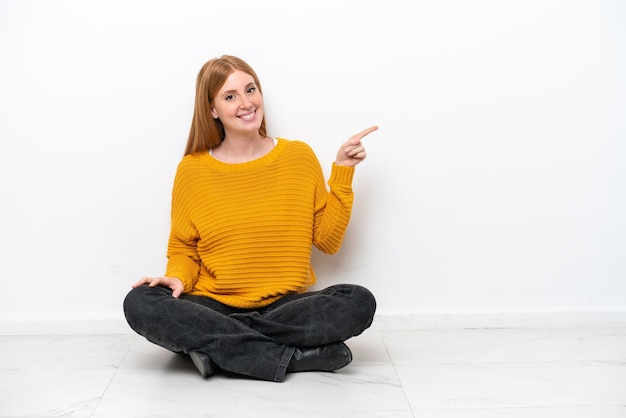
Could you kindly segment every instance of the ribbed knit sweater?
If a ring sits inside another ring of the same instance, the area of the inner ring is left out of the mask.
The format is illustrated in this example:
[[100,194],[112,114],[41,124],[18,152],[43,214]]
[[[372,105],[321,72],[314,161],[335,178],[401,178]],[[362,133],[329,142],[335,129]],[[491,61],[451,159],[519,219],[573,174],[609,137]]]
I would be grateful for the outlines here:
[[185,293],[208,296],[228,305],[241,308],[256,308],[268,305],[284,295],[304,291],[317,280],[311,263],[312,244],[329,255],[339,250],[350,218],[353,200],[352,181],[355,168],[333,165],[327,189],[320,163],[311,149],[306,143],[279,138],[274,148],[266,155],[250,162],[230,164],[219,161],[206,152],[186,155],[179,164],[174,182],[172,197],[171,231],[168,246],[166,276],[179,278],[183,282]]

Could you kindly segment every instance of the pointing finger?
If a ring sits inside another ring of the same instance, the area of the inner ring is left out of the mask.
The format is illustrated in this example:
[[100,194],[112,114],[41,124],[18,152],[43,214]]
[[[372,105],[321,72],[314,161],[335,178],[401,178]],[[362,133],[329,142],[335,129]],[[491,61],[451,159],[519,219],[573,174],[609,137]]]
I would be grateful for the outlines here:
[[374,125],[354,135],[353,134],[353,138],[358,138],[359,140],[371,133],[377,130],[378,130],[378,126]]

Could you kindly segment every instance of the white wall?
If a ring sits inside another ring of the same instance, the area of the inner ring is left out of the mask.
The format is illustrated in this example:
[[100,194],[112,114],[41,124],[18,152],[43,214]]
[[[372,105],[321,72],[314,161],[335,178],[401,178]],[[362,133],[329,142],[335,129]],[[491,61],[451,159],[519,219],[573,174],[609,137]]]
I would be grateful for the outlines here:
[[172,179],[185,144],[191,118],[196,73],[207,59],[226,53],[241,56],[257,70],[264,87],[270,134],[308,142],[316,151],[327,173],[338,146],[352,134],[374,123],[381,129],[366,139],[370,158],[357,168],[355,213],[342,250],[337,256],[314,255],[321,286],[337,282],[362,283],[377,294],[380,313],[474,313],[479,312],[626,311],[626,3],[621,1],[424,1],[318,0],[306,3],[293,1],[44,1],[0,0],[0,146],[2,291],[0,295],[0,321],[52,318],[121,318],[121,303],[131,284],[143,275],[161,275],[164,269]]

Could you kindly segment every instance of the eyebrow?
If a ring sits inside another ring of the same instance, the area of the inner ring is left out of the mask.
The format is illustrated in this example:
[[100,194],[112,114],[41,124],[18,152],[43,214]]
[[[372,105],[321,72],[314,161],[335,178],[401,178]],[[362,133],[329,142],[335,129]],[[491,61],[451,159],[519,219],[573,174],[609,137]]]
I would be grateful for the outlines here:
[[[229,90],[222,93],[222,96],[225,95],[233,93],[237,93],[237,91],[235,90]],[[245,86],[246,89],[252,86],[256,87],[256,86],[255,82],[251,82]]]

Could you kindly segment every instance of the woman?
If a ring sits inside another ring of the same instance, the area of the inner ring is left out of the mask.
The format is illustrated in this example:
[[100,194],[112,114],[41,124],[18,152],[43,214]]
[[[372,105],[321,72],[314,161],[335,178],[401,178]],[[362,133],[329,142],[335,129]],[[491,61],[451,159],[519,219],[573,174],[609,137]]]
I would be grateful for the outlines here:
[[218,369],[270,381],[282,382],[287,372],[314,371],[334,371],[350,363],[353,355],[343,341],[359,334],[371,325],[376,305],[373,295],[365,288],[355,285],[335,285],[320,291],[306,291],[317,280],[311,265],[312,244],[325,253],[334,253],[339,250],[351,213],[353,198],[351,184],[355,166],[367,156],[360,139],[377,129],[375,125],[353,136],[339,148],[328,183],[328,192],[319,162],[310,147],[302,142],[272,138],[267,135],[262,92],[258,77],[249,65],[237,57],[224,56],[207,61],[197,77],[195,109],[185,154],[177,169],[172,196],[171,230],[168,245],[167,273],[162,277],[145,277],[135,283],[124,301],[124,310],[129,326],[147,339],[172,351],[189,354],[202,376],[207,377]]

